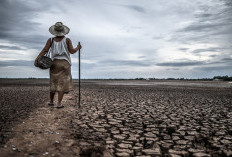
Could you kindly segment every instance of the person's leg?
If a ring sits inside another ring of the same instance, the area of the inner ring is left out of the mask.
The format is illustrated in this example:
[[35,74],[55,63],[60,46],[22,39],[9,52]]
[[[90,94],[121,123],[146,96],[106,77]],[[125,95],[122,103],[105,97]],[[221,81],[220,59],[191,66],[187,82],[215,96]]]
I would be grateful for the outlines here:
[[54,103],[54,99],[55,93],[50,92],[50,103],[53,104]]
[[61,102],[63,98],[64,92],[58,92],[58,101],[57,106],[61,106]]

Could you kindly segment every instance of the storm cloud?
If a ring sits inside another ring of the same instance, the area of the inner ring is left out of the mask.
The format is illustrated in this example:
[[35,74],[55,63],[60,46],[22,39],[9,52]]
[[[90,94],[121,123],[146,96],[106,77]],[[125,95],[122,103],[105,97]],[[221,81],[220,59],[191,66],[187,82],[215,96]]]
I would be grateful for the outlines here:
[[206,64],[204,62],[196,61],[193,61],[189,62],[169,62],[159,63],[155,65],[162,66],[168,66],[175,67],[190,66],[199,65]]
[[1,67],[14,66],[33,66],[34,64],[34,62],[33,61],[23,60],[10,60],[6,61],[0,61],[0,65]]
[[0,49],[7,50],[25,50],[23,48],[16,46],[12,46],[0,45]]
[[[82,68],[82,74],[84,78],[114,78],[153,77],[157,78],[174,77],[202,78],[217,75],[232,75],[231,67],[232,53],[232,0],[201,0],[189,1],[177,0],[173,1],[165,0],[159,1],[121,0],[115,1],[111,0],[107,1],[103,0],[96,1],[92,0],[81,1],[71,0],[65,3],[63,1],[53,0],[48,1],[44,0],[39,1],[33,0],[29,1],[21,0],[0,0],[0,17],[1,21],[0,26],[0,77],[49,77],[47,72],[34,67],[33,63],[38,54],[43,48],[48,38],[53,36],[48,32],[48,28],[56,22],[61,21],[70,28],[70,33],[66,36],[70,38],[75,47],[79,40],[84,48],[81,50]],[[78,63],[78,54],[72,55],[72,70],[74,78],[77,77]],[[21,71],[19,76],[19,66]]]
[[113,5],[118,6],[128,8],[135,11],[142,13],[146,13],[146,10],[142,7],[134,5],[123,5],[115,4]]
[[17,43],[21,45],[21,46],[25,46],[29,48],[38,48],[37,46],[38,44],[42,44],[43,39],[44,40],[45,36],[41,35],[38,30],[39,30],[40,23],[32,21],[31,19],[33,19],[40,11],[39,7],[47,8],[45,5],[41,7],[41,4],[34,3],[33,1],[31,2],[21,1],[15,0],[17,1],[2,0],[0,3],[0,17],[1,21],[0,28],[0,39],[6,41],[13,43]]

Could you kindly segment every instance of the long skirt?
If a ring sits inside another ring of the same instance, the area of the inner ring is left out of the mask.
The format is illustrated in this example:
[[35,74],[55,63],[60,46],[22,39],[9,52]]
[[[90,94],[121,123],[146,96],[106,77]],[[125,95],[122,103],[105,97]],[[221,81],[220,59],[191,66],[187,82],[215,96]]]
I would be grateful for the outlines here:
[[53,63],[50,69],[50,92],[54,93],[57,92],[63,92],[67,93],[73,89],[72,80],[71,70],[71,66],[68,61],[67,61],[63,59],[57,59],[53,60]]

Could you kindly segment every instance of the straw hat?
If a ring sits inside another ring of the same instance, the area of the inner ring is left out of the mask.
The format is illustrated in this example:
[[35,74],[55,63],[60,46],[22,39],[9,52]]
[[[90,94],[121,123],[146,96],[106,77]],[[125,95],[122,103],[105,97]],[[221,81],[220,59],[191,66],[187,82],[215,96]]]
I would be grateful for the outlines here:
[[63,23],[61,22],[56,22],[56,24],[50,27],[49,30],[50,33],[56,36],[62,36],[68,34],[70,30],[67,26],[63,25]]

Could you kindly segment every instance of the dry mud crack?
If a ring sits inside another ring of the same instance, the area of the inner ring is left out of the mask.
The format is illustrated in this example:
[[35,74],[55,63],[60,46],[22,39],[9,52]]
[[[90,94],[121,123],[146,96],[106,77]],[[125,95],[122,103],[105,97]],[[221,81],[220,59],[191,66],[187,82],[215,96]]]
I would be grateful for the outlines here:
[[70,94],[64,96],[64,102],[65,108],[59,109],[39,105],[21,124],[15,125],[11,131],[13,136],[0,151],[2,156],[60,156],[64,157],[75,156],[88,157],[86,156],[125,157],[152,157],[156,156],[173,157],[189,157],[232,156],[232,92],[231,88],[218,87],[180,86],[131,86],[122,86],[99,84],[89,82],[82,85],[82,101],[81,108],[77,108],[76,103],[77,95],[77,90]]

